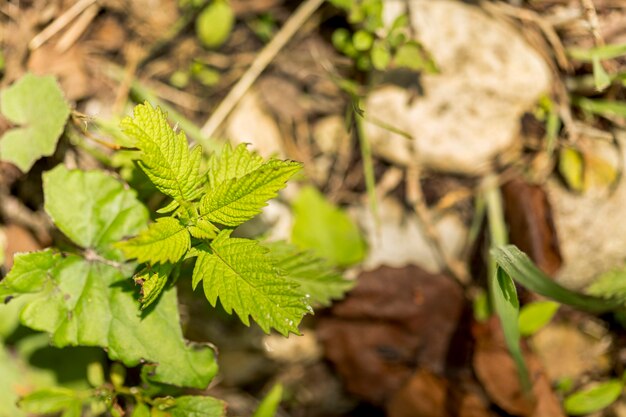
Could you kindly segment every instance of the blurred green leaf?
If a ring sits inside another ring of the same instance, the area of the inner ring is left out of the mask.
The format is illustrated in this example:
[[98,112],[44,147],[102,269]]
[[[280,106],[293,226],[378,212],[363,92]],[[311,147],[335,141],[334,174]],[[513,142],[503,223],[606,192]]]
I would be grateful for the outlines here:
[[391,55],[387,46],[381,41],[376,41],[372,47],[370,56],[372,64],[374,68],[380,71],[385,70],[391,62]]
[[590,48],[568,48],[566,52],[571,57],[577,60],[585,62],[591,62],[597,59],[601,60],[614,59],[626,55],[626,44],[611,44]]
[[626,304],[626,267],[611,270],[604,273],[597,277],[593,282],[585,291],[590,295],[604,298],[621,300]]
[[171,415],[173,417],[219,417],[224,416],[226,407],[225,403],[217,399],[211,397],[191,396],[184,396],[176,398],[174,407],[167,410]]
[[226,0],[214,0],[211,4],[204,8],[197,18],[196,23],[196,34],[203,45],[208,48],[217,48],[226,42],[232,30],[235,20],[234,12]]
[[567,184],[572,190],[580,192],[584,190],[584,160],[582,154],[573,148],[565,147],[560,150],[559,157],[559,171]]
[[617,380],[610,380],[577,392],[565,398],[564,405],[565,411],[571,415],[586,415],[603,409],[607,407],[617,400],[621,394],[623,389],[623,385],[621,381]]
[[19,401],[19,407],[26,412],[35,413],[53,413],[63,411],[71,407],[82,403],[74,390],[57,387],[53,387],[36,391],[25,396]]
[[573,104],[590,113],[606,117],[610,117],[614,116],[626,118],[626,102],[622,101],[595,99],[590,99],[583,97],[573,97],[572,102]]
[[252,417],[273,417],[275,416],[279,406],[282,399],[283,391],[283,386],[280,384],[276,384],[270,391],[261,402]]
[[599,58],[596,56],[592,61],[595,87],[597,91],[602,91],[609,87],[611,83],[611,78],[605,70]]
[[560,304],[552,301],[540,301],[536,302],[533,302],[526,305],[521,309],[519,317],[519,328],[522,336],[529,336],[534,334],[550,322],[552,318],[560,306]]
[[0,93],[0,111],[9,121],[18,127],[8,130],[2,137],[0,141],[0,159],[13,163],[24,172],[29,171],[35,161],[44,156],[49,156],[53,154],[58,140],[62,133],[70,113],[70,109],[56,80],[51,76],[39,76],[28,74]]
[[366,256],[366,244],[358,228],[346,213],[326,200],[324,196],[316,189],[310,186],[302,189],[293,203],[294,219],[292,234],[292,242],[303,249],[311,249],[319,256],[326,259],[339,266],[349,266],[359,262]]
[[364,51],[368,50],[373,46],[374,38],[372,34],[364,30],[358,30],[353,34],[352,42],[357,51]]

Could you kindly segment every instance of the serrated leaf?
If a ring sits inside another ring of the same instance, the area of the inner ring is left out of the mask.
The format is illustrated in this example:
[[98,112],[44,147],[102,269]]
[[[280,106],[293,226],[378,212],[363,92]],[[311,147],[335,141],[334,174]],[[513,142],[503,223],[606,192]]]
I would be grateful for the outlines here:
[[607,407],[617,400],[621,394],[623,389],[623,385],[621,381],[617,380],[610,380],[597,385],[577,392],[565,398],[564,405],[565,412],[570,415],[586,415],[603,409]]
[[167,410],[171,415],[173,417],[220,417],[225,415],[226,405],[224,402],[212,397],[190,396],[183,396],[176,398],[175,407]]
[[234,310],[244,324],[249,325],[249,315],[267,333],[272,327],[285,336],[290,332],[298,334],[298,325],[302,318],[310,309],[302,295],[293,284],[278,275],[275,266],[267,255],[267,250],[253,240],[230,237],[231,230],[224,230],[212,241],[208,249],[198,248],[197,258],[193,273],[193,288],[202,280],[205,295],[210,303],[215,307],[218,297],[226,312],[230,313]]
[[195,238],[200,239],[212,239],[216,236],[219,231],[217,227],[207,220],[199,218],[195,222],[194,224],[188,226],[188,230],[191,235]]
[[[175,385],[205,388],[216,372],[212,349],[187,346],[178,323],[179,319],[175,287],[165,291],[149,313],[142,314],[127,275],[111,265],[95,261],[87,261],[76,255],[67,255],[46,251],[52,265],[41,280],[31,280],[32,286],[19,291],[15,289],[15,295],[26,292],[35,294],[24,307],[21,313],[21,323],[31,328],[50,333],[52,342],[59,347],[71,345],[96,346],[107,348],[110,359],[122,361],[126,366],[136,366],[145,361],[157,364],[151,380]],[[16,269],[11,270],[5,279],[6,285],[11,289],[14,282],[25,282],[19,271],[29,270],[29,266],[35,262],[40,262],[41,253],[21,254],[15,258]]]
[[144,309],[151,305],[158,297],[164,289],[170,274],[173,268],[172,264],[160,264],[153,266],[149,265],[135,276],[134,277],[135,282],[141,286],[141,296],[140,301],[142,305],[141,309]]
[[347,214],[327,201],[321,193],[311,186],[302,189],[293,204],[294,216],[294,223],[292,233],[292,242],[302,249],[309,249],[314,251],[316,255],[326,259],[339,266],[348,266],[359,262],[364,258],[366,251],[366,244],[357,227]]
[[349,281],[343,278],[341,274],[325,261],[308,252],[299,251],[296,247],[285,242],[274,242],[263,244],[270,250],[269,254],[272,258],[276,266],[288,280],[299,285],[298,290],[313,303],[317,303],[326,306],[330,305],[333,299],[340,299],[354,285],[354,281]]
[[122,250],[127,259],[136,259],[141,263],[147,262],[151,264],[170,262],[175,263],[185,254],[190,247],[191,243],[189,232],[177,219],[170,217],[163,217],[157,219],[155,223],[150,224],[148,228],[135,237],[126,241],[117,243],[116,246]]
[[31,74],[27,74],[18,81],[0,93],[0,111],[8,120],[19,127],[10,130],[4,134],[0,140],[0,159],[14,163],[19,168],[26,173],[39,158],[53,154],[58,140],[62,133],[70,113],[69,107],[54,77],[50,76],[38,76]]
[[199,197],[201,191],[199,187],[202,183],[202,179],[199,173],[202,149],[198,146],[190,150],[184,132],[175,133],[168,123],[165,113],[159,108],[153,108],[148,102],[135,107],[133,117],[127,117],[122,120],[121,126],[126,135],[134,139],[136,146],[143,152],[139,165],[157,188],[162,192],[176,200],[190,201]]
[[225,181],[236,178],[240,178],[263,165],[263,158],[257,154],[248,150],[246,144],[240,144],[234,150],[228,142],[223,148],[219,155],[213,154],[209,160],[209,167],[207,175],[210,188],[214,188]]
[[67,169],[60,165],[43,174],[45,205],[45,209],[60,230],[75,243],[84,248],[92,249],[111,259],[120,260],[119,251],[113,248],[112,244],[126,236],[136,234],[145,227],[148,217],[148,213],[145,207],[137,201],[135,192],[129,189],[125,189],[123,185],[110,176],[98,171],[87,172]]
[[300,170],[301,165],[297,162],[289,161],[270,160],[269,162],[239,178],[228,180],[211,189],[203,196],[200,206],[200,216],[204,219],[227,226],[238,226],[261,212],[267,201],[277,196],[278,191],[286,186],[286,181]]

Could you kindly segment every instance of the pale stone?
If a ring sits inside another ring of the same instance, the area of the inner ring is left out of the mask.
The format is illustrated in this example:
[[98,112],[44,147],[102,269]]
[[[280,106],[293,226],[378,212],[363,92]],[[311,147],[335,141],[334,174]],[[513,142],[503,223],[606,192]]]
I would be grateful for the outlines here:
[[[368,255],[362,265],[363,269],[370,270],[383,265],[400,268],[409,265],[417,265],[432,273],[441,272],[437,261],[438,257],[423,232],[418,219],[415,214],[406,211],[404,207],[396,200],[392,198],[386,198],[379,202],[378,210],[380,223],[378,225],[368,206],[357,207],[352,209],[353,216],[361,226],[368,242]],[[461,220],[454,214],[448,214],[440,218],[433,220],[444,250],[450,257],[458,257],[461,253],[467,240],[467,230]]]
[[[375,153],[396,163],[406,165],[414,160],[430,168],[447,172],[476,174],[487,170],[495,156],[514,145],[518,136],[520,116],[530,110],[541,95],[550,88],[550,70],[538,53],[529,46],[515,29],[487,15],[477,7],[454,1],[411,0],[411,23],[417,38],[431,54],[440,70],[440,74],[422,74],[420,81],[424,96],[413,97],[414,93],[398,86],[385,85],[373,91],[366,100],[366,134]],[[380,122],[410,134],[412,141],[382,126]],[[392,16],[386,16],[388,22]]]

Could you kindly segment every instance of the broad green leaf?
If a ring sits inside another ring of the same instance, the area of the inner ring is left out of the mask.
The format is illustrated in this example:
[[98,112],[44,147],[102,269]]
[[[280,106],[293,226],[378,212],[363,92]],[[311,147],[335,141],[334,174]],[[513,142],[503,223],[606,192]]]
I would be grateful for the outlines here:
[[605,298],[612,298],[620,300],[626,304],[626,267],[622,268],[613,270],[601,274],[585,291],[590,295]]
[[[54,344],[60,347],[71,345],[96,346],[106,348],[111,359],[121,361],[128,366],[136,366],[144,362],[158,364],[152,376],[152,381],[204,389],[215,373],[216,367],[211,349],[188,346],[182,336],[179,321],[176,292],[174,288],[165,291],[148,314],[142,314],[127,274],[113,266],[95,261],[87,261],[77,255],[65,255],[48,251],[44,254],[52,259],[53,266],[43,275],[44,279],[33,283],[30,288],[15,291],[16,295],[25,292],[36,293],[21,311],[21,320],[23,324],[34,329],[50,333]],[[23,282],[23,277],[19,275],[19,270],[27,270],[29,266],[41,253],[19,254],[14,261],[20,267],[12,270],[5,279],[7,287],[12,288],[13,282]]]
[[119,252],[111,245],[126,236],[135,234],[144,228],[148,218],[148,213],[145,207],[137,201],[135,192],[125,187],[112,177],[98,171],[87,172],[67,169],[60,165],[43,175],[45,204],[45,209],[60,230],[75,243],[85,249],[91,249],[110,259],[119,260]]
[[560,306],[560,304],[552,301],[538,301],[527,304],[521,309],[518,321],[519,323],[519,329],[522,336],[529,336],[534,334],[550,322]]
[[252,417],[273,417],[275,416],[283,396],[283,386],[277,383],[263,399],[254,413]]
[[560,150],[559,161],[559,171],[570,188],[575,191],[582,191],[584,188],[584,163],[582,155],[577,151],[571,148],[564,148]]
[[210,189],[202,198],[199,212],[201,217],[212,222],[228,226],[237,226],[257,215],[270,199],[275,198],[279,190],[285,187],[287,180],[300,170],[302,164],[291,161],[271,160],[240,178],[228,180]]
[[74,390],[57,387],[39,390],[27,395],[19,401],[19,407],[24,411],[31,413],[53,413],[63,411],[72,407],[74,407],[77,402],[80,406],[81,402]]
[[270,249],[269,255],[286,279],[299,285],[298,290],[311,302],[327,306],[331,305],[332,300],[342,298],[347,291],[354,285],[354,281],[348,281],[337,271],[325,261],[308,252],[299,251],[296,247],[285,242],[273,242],[263,244]]
[[70,110],[56,81],[52,76],[38,76],[31,74],[27,74],[11,86],[3,90],[0,94],[0,111],[10,122],[18,126],[5,133],[0,140],[0,159],[16,164],[24,172],[29,171],[35,161],[44,156],[49,156],[53,154],[58,140],[62,133],[70,113]]
[[617,380],[610,380],[597,385],[577,392],[565,398],[564,405],[565,412],[570,415],[584,415],[599,411],[607,407],[617,400],[621,394],[623,389],[623,385],[621,381]]
[[235,21],[235,16],[232,9],[226,0],[215,0],[203,9],[196,21],[196,34],[203,45],[208,48],[216,48],[222,45],[228,39]]
[[569,290],[559,285],[549,277],[539,270],[529,257],[512,244],[491,249],[491,254],[500,268],[504,269],[513,279],[529,290],[554,300],[562,304],[566,304],[576,308],[594,313],[600,313],[613,310],[622,305],[622,300],[616,299],[605,299],[582,294]]
[[185,254],[190,247],[191,243],[189,232],[176,218],[168,217],[157,218],[155,223],[150,224],[148,228],[135,237],[126,241],[120,242],[115,246],[120,248],[128,259],[136,259],[141,263],[147,262],[151,264],[170,262],[175,263]]
[[231,179],[240,178],[250,173],[263,165],[263,158],[257,154],[248,150],[246,144],[239,144],[234,150],[228,142],[223,148],[219,155],[213,154],[209,160],[209,167],[207,175],[210,187],[214,188],[226,181]]
[[327,201],[321,193],[311,186],[302,189],[293,204],[294,216],[294,223],[291,237],[294,244],[303,249],[313,250],[315,254],[330,261],[334,264],[341,266],[349,266],[357,263],[365,257],[366,251],[366,244],[358,228],[347,215],[347,214]]
[[134,278],[135,282],[141,286],[141,296],[140,301],[142,305],[141,309],[144,309],[151,305],[158,297],[164,289],[170,274],[173,268],[172,264],[161,264],[152,266],[147,265],[146,268],[139,273]]
[[203,183],[199,171],[201,159],[201,148],[197,146],[190,150],[184,132],[175,133],[168,123],[166,115],[160,108],[153,108],[148,102],[135,107],[133,117],[127,117],[122,120],[121,125],[125,134],[134,139],[136,145],[143,153],[138,163],[153,183],[160,191],[176,200],[190,201],[199,197],[201,192],[199,186]]
[[191,396],[182,396],[177,398],[176,399],[175,406],[167,410],[171,415],[171,417],[220,417],[225,415],[226,405],[225,403],[217,399],[211,397]]
[[223,230],[211,243],[208,249],[199,248],[196,253],[197,258],[193,274],[193,283],[194,289],[202,280],[205,294],[211,305],[215,306],[218,298],[225,310],[229,314],[234,310],[244,324],[249,325],[249,315],[267,333],[272,327],[285,336],[290,332],[298,334],[298,325],[304,315],[311,310],[303,295],[296,289],[294,284],[281,277],[271,260],[267,255],[268,250],[253,240],[230,237],[231,230]]

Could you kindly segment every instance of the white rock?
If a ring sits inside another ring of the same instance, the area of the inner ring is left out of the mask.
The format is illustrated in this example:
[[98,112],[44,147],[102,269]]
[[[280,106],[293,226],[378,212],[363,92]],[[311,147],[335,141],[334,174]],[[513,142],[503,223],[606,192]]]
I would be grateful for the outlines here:
[[[403,166],[416,159],[427,167],[443,171],[462,173],[476,173],[486,170],[496,155],[514,144],[519,130],[519,120],[524,111],[530,110],[535,102],[550,87],[550,71],[540,55],[529,46],[515,29],[487,15],[478,8],[456,1],[411,0],[411,23],[417,38],[432,55],[440,70],[439,74],[423,74],[420,80],[425,95],[413,99],[409,90],[394,86],[383,86],[371,93],[366,102],[366,116],[373,123],[366,123],[366,132],[375,153]],[[414,140],[409,140],[380,126],[376,119],[410,134]],[[386,21],[393,20],[386,8]]]
[[[408,212],[396,199],[387,198],[379,202],[380,227],[378,227],[369,207],[365,206],[354,208],[352,213],[362,228],[369,246],[368,251],[368,256],[362,265],[364,269],[369,270],[385,265],[399,268],[410,264],[419,266],[432,273],[441,272],[436,260],[438,259],[422,230],[418,218],[412,213]],[[439,234],[444,251],[455,258],[459,256],[466,242],[467,231],[461,220],[455,215],[449,214],[442,217],[436,221],[435,227]]]
[[[592,283],[598,275],[611,269],[623,267],[626,263],[626,182],[623,177],[612,192],[605,187],[593,187],[578,195],[565,188],[560,181],[553,179],[548,183],[546,188],[552,207],[554,220],[564,265],[557,274],[557,281],[570,288],[581,289]],[[622,158],[626,158],[626,135],[617,136],[623,153]],[[597,142],[593,153],[601,155],[607,150]],[[602,155],[609,161],[608,155]]]
[[234,110],[227,122],[226,135],[227,139],[234,145],[241,143],[247,143],[251,144],[250,148],[256,151],[262,156],[266,158],[274,156],[283,156],[281,134],[276,122],[268,112],[264,109],[257,92],[251,89],[244,97]]

